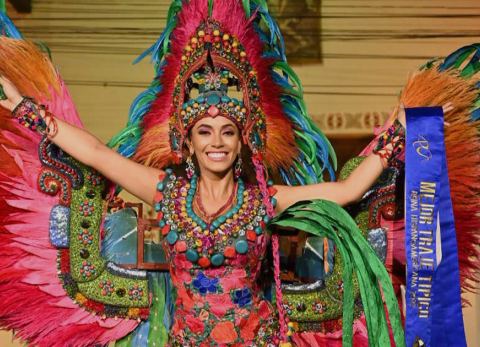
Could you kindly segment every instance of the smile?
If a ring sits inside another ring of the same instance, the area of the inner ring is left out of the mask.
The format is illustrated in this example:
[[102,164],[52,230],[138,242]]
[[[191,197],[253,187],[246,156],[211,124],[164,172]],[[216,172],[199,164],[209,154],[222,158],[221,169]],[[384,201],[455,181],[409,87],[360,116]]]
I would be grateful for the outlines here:
[[222,160],[227,157],[227,152],[207,152],[207,155],[210,159],[215,160]]

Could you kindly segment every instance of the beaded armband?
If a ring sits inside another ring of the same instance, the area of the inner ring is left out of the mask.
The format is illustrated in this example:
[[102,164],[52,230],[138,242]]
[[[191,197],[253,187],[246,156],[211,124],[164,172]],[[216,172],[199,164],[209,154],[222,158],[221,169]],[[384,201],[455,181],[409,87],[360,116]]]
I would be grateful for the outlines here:
[[393,166],[397,166],[402,160],[400,158],[403,153],[404,149],[405,139],[405,129],[397,118],[392,125],[380,135],[378,142],[373,151],[373,153],[381,157],[384,168]]
[[17,119],[20,124],[34,131],[44,134],[47,132],[47,126],[44,120],[40,114],[40,109],[34,102],[31,98],[24,97],[22,100],[15,108],[12,112],[12,116]]

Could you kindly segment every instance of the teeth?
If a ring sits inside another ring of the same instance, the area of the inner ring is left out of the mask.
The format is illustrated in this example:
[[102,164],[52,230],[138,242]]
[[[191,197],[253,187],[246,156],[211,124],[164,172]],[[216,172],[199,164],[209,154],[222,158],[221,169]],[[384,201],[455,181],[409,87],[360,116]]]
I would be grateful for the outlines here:
[[221,152],[216,152],[214,153],[208,153],[208,156],[212,158],[221,158],[227,155],[225,154],[227,153]]

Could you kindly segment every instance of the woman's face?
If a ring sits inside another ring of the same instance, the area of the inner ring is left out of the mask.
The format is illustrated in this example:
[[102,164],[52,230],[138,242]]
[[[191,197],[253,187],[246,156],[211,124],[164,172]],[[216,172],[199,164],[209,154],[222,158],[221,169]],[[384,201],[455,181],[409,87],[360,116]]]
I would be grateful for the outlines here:
[[191,154],[195,153],[201,172],[209,171],[213,173],[222,175],[231,170],[234,162],[241,150],[241,138],[238,127],[230,120],[221,116],[213,118],[209,116],[200,120],[192,127],[190,141],[188,145]]

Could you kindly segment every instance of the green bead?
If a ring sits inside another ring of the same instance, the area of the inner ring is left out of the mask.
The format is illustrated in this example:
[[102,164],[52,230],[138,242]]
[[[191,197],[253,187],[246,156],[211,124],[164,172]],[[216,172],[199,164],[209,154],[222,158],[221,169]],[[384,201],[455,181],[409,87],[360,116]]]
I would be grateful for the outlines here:
[[277,199],[273,197],[271,199],[272,206],[275,207],[276,207],[277,203]]
[[171,245],[175,244],[178,239],[178,233],[172,230],[167,234],[166,240],[167,238],[167,242]]
[[242,239],[238,240],[237,240],[235,244],[235,249],[239,254],[243,254],[247,253],[248,249],[248,244],[246,240]]
[[221,100],[223,103],[227,103],[231,100],[230,99],[229,97],[224,95],[225,96],[222,96]]
[[157,186],[157,190],[162,191],[163,191],[164,187],[164,182],[162,181],[158,183]]
[[216,253],[218,254],[214,254],[211,258],[211,263],[215,266],[219,266],[223,264],[224,260],[224,256],[222,254]]
[[215,94],[211,94],[207,96],[207,100],[206,101],[208,105],[216,105],[220,102],[220,98],[219,95]]
[[189,261],[194,262],[196,262],[198,260],[199,256],[197,252],[198,251],[196,251],[192,249],[188,249],[186,252],[186,257]]

